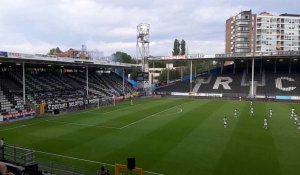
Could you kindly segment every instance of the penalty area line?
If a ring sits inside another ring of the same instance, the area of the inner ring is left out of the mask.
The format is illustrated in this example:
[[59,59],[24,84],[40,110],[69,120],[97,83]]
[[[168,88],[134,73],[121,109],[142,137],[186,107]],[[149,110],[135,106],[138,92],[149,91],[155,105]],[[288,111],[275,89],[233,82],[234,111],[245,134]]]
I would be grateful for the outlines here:
[[3,129],[0,130],[1,131],[6,131],[15,129],[25,127],[29,125],[21,125],[19,126],[14,127]]
[[[113,167],[116,165],[113,164],[103,162],[97,161],[96,161],[85,159],[74,157],[58,154],[46,152],[37,150],[32,150],[37,153],[49,155],[59,157],[75,160],[91,163],[98,164],[100,164]],[[160,175],[165,175],[163,174],[150,171],[143,171],[149,174]]]
[[38,124],[43,123],[46,121],[44,120],[42,121],[36,122],[28,124],[25,124],[17,126],[4,129],[1,129],[0,131],[7,131],[16,129],[25,127],[34,125]]
[[47,122],[58,123],[72,125],[81,126],[94,127],[101,128],[116,129],[120,129],[120,128],[108,126],[94,125],[80,123],[66,122],[59,121],[47,120]]
[[174,108],[182,105],[186,103],[189,103],[187,102],[180,104],[166,109],[162,111],[156,112],[158,113],[153,114],[141,119],[134,122],[128,124],[124,126],[119,128],[119,129],[123,129],[135,124],[145,120],[149,118],[153,117],[159,114]]
[[180,113],[184,111],[182,110],[184,109],[180,108],[179,109],[177,112],[164,114],[159,114],[155,115],[158,116],[154,118],[162,118],[166,116],[175,115]]

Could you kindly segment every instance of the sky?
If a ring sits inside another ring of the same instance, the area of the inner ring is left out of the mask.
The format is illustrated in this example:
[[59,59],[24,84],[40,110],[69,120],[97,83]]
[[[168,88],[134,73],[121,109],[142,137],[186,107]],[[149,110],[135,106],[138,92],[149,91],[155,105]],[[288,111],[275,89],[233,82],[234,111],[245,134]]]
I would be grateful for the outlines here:
[[0,0],[0,51],[7,51],[25,53],[36,53],[45,54],[52,48],[59,47],[63,50],[67,50],[70,48],[80,49],[82,44],[86,45],[88,50],[96,50],[101,51],[108,56],[117,51],[123,51],[135,57],[136,49],[137,25],[143,22],[150,24],[150,55],[157,56],[166,56],[172,53],[174,39],[184,39],[188,46],[188,53],[202,53],[207,54],[224,53],[225,45],[225,22],[229,17],[237,14],[242,10],[251,10],[256,14],[266,11],[276,15],[283,13],[300,13],[300,4],[298,0],[267,0],[263,1],[259,0],[247,0],[243,1],[231,0],[129,0]]

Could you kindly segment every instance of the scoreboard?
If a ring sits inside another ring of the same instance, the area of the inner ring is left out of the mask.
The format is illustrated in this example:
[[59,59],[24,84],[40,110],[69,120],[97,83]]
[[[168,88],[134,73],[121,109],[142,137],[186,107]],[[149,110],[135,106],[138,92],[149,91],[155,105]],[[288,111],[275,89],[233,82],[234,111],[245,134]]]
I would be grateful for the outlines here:
[[137,75],[137,81],[140,82],[145,81],[149,81],[149,72],[138,72]]
[[149,82],[148,84],[149,80],[149,72],[138,72],[137,75],[138,88],[141,90],[149,87]]

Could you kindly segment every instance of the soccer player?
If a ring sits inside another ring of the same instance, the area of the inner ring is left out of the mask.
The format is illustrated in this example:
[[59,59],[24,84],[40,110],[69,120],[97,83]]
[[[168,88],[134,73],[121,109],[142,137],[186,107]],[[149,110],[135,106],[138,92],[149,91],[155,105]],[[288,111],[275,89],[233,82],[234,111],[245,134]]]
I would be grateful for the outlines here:
[[252,106],[250,109],[250,116],[254,116],[254,110]]
[[268,122],[266,117],[264,120],[264,124],[263,124],[265,129],[268,129]]
[[294,123],[297,124],[298,122],[298,118],[297,114],[294,114]]
[[273,113],[271,108],[269,111],[269,117],[271,118]]
[[235,109],[234,112],[234,117],[237,118],[237,109]]
[[297,125],[298,131],[299,134],[300,132],[300,123],[299,121]]
[[224,127],[225,128],[227,128],[227,119],[226,115],[223,119]]
[[133,98],[131,94],[130,97],[130,104],[133,105]]
[[294,107],[292,107],[291,112],[291,118],[290,116],[291,120],[294,116],[295,115],[295,111]]

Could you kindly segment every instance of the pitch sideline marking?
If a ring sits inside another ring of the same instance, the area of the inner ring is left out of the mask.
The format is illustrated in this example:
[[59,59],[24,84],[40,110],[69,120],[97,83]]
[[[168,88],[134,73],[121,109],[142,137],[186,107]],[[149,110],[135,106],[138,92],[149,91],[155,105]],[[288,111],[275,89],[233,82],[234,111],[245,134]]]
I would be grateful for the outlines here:
[[[53,156],[61,157],[75,160],[79,160],[80,161],[92,163],[105,165],[108,166],[114,167],[114,165],[112,164],[103,162],[90,160],[86,159],[79,158],[68,156],[63,155],[59,154],[51,153],[42,151],[34,150],[33,151],[38,153],[45,154]],[[148,171],[143,171],[150,174],[161,175],[165,175],[163,174],[154,172]]]
[[41,123],[45,122],[45,120],[42,121],[33,123],[20,125],[21,126],[10,127],[12,128],[1,129],[0,131],[6,131],[15,129],[25,127],[30,126]]
[[14,127],[3,129],[0,130],[1,131],[6,131],[15,129],[25,127],[29,125],[21,125],[19,126]]
[[[96,127],[100,128],[117,129],[121,129],[117,127],[103,126],[91,125],[87,124],[75,123],[70,122],[56,121],[57,120],[63,119],[60,117],[58,117],[56,118],[43,120],[43,121],[32,123],[30,124],[26,124],[18,126],[5,129],[0,130],[0,132],[2,131],[6,131],[16,129],[25,127],[30,126],[41,123],[46,122],[59,123],[73,125],[81,126]],[[103,113],[102,114],[110,113],[116,111],[123,109],[125,108],[120,108],[115,110],[114,110]],[[65,118],[64,116],[63,118]]]
[[[151,117],[156,116],[156,115],[171,109],[177,107],[186,103],[189,103],[187,102],[180,104],[167,109],[162,111],[160,111],[156,113],[141,119],[129,124],[122,127],[116,127],[102,126],[92,125],[76,123],[62,122],[58,121],[54,121],[54,120],[58,120],[62,119],[59,117],[57,118],[44,120],[42,121],[29,124],[26,124],[10,128],[0,130],[1,131],[6,131],[15,129],[25,127],[30,126],[41,123],[46,122],[52,122],[68,124],[73,125],[84,126],[97,127],[101,128],[118,129],[123,129],[129,126],[133,125],[146,119]],[[101,114],[104,114],[112,112],[123,109],[125,108],[121,108],[119,109],[109,111]],[[137,105],[139,105],[138,103]]]
[[160,114],[156,116],[158,117],[155,118],[160,118],[164,116],[166,116],[178,114],[184,111],[183,110],[182,108],[179,108],[179,111],[173,113],[163,114],[165,115]]
[[119,128],[119,129],[123,129],[135,124],[147,119],[157,115],[158,114],[162,113],[171,109],[182,105],[186,103],[189,103],[187,102],[180,104],[166,109],[162,111],[156,112],[158,113],[153,114],[141,119],[134,122],[128,124]]
[[[101,109],[102,108],[97,108],[89,110],[79,111],[75,114],[80,114],[84,113],[91,114],[100,114],[98,115],[103,117],[101,118],[110,117],[110,116],[104,114],[108,114],[113,112],[118,111],[125,109],[127,109],[125,105],[124,104],[125,108],[121,107],[121,108],[116,109],[101,113],[102,112],[98,112],[96,111]],[[57,118],[53,119],[50,120],[59,120],[63,118],[68,118],[73,116],[58,116]],[[138,104],[134,106],[140,105],[141,104]],[[81,118],[80,116],[79,118]]]
[[[91,110],[80,112],[78,113],[94,113],[94,111],[99,110],[100,110],[100,108],[96,108]],[[123,109],[125,108],[118,108],[120,109],[116,109],[108,111],[103,113],[98,113],[100,114],[104,114],[109,113]]]
[[71,125],[83,126],[94,127],[102,128],[115,129],[120,129],[120,128],[108,126],[94,125],[80,123],[66,122],[56,121],[50,120],[46,120],[47,122],[58,123],[66,124]]

